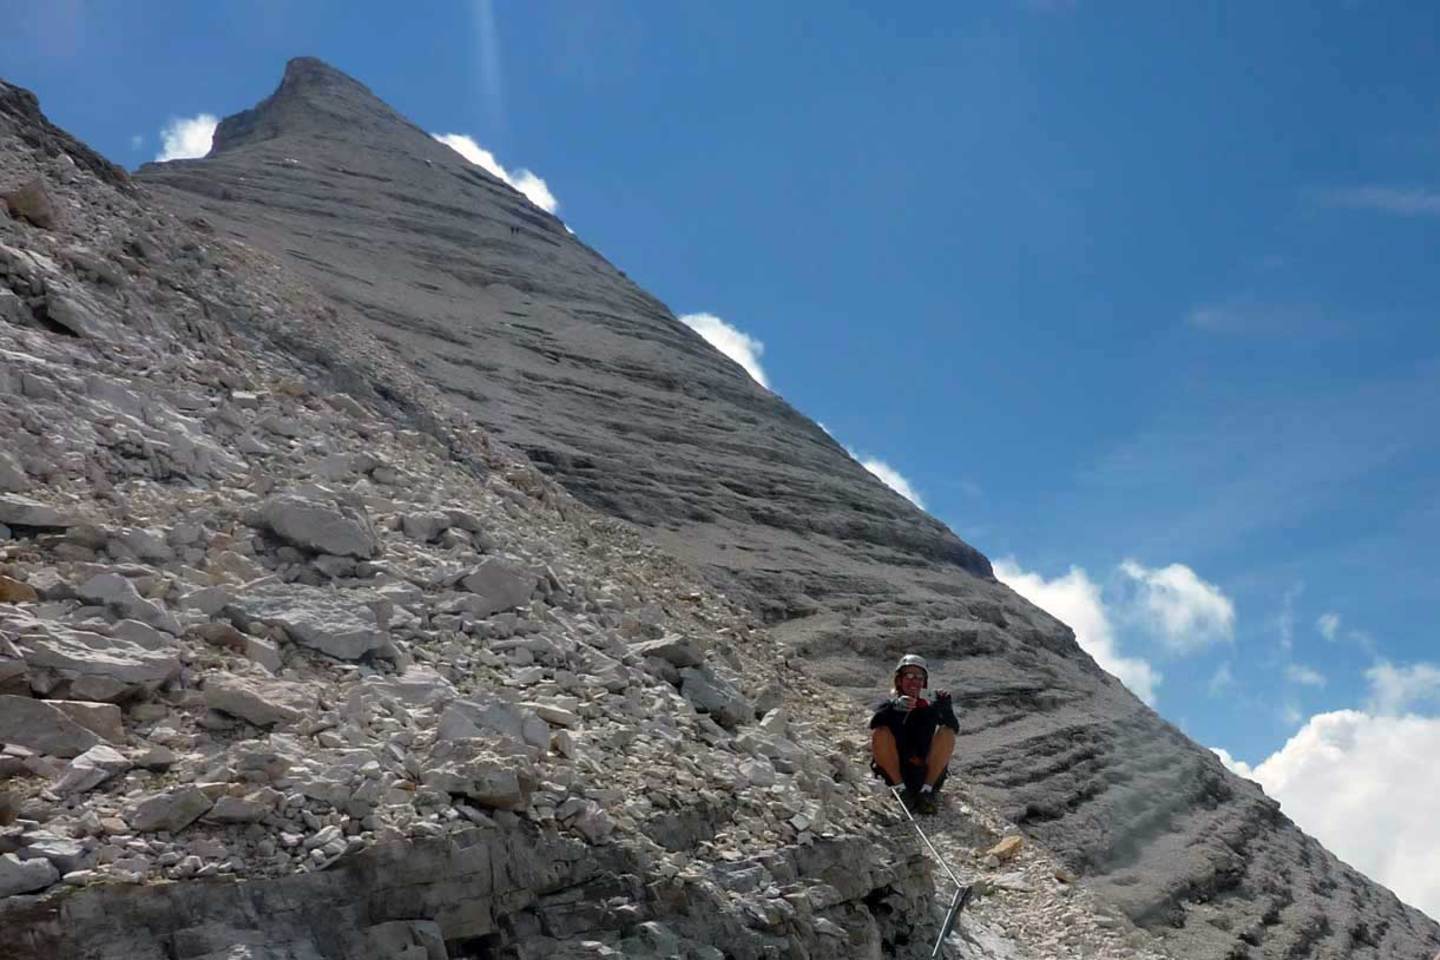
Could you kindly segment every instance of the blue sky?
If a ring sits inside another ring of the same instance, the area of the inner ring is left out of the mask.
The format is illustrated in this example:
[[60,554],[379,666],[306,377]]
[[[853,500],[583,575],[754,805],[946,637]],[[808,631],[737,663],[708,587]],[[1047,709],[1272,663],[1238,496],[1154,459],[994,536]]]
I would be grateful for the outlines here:
[[[1039,0],[955,5],[494,3],[426,4],[401,16],[379,3],[50,3],[18,9],[0,74],[37,91],[50,117],[127,167],[155,158],[172,120],[236,112],[271,92],[289,56],[315,54],[348,71],[428,130],[471,137],[512,174],[542,178],[569,226],[678,313],[709,313],[754,345],[767,383],[863,457],[888,463],[934,514],[1000,563],[1005,579],[1080,628],[1087,645],[1199,742],[1224,748],[1330,846],[1433,914],[1440,913],[1440,878],[1383,844],[1386,831],[1440,863],[1440,831],[1386,810],[1356,818],[1362,805],[1440,786],[1413,776],[1415,756],[1440,753],[1440,669],[1435,668],[1440,547],[1440,5],[1363,2],[1168,4]],[[1340,779],[1372,790],[1312,810],[1308,799]]]

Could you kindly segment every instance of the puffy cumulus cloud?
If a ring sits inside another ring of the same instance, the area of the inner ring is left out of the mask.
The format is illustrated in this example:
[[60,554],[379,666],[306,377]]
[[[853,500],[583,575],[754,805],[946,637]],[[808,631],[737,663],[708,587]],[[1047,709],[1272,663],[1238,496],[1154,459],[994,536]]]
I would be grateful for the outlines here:
[[896,469],[884,461],[873,457],[863,458],[857,457],[863,467],[879,479],[889,488],[922,509],[924,508],[924,501],[910,482]]
[[1420,663],[1399,667],[1381,660],[1365,672],[1370,685],[1370,709],[1375,712],[1389,714],[1406,712],[1428,703],[1440,704],[1440,668],[1428,663]]
[[1327,612],[1318,617],[1316,625],[1317,629],[1327,641],[1333,641],[1337,639],[1341,621],[1340,615],[1333,612]]
[[1022,570],[1011,557],[993,564],[996,577],[1023,597],[1071,627],[1081,648],[1093,658],[1100,667],[1116,677],[1143,701],[1153,706],[1162,676],[1145,660],[1121,655],[1115,638],[1110,614],[1103,599],[1101,587],[1091,580],[1083,568],[1073,567],[1063,576],[1049,580],[1040,575]]
[[1252,768],[1217,749],[1217,754],[1233,771],[1256,781],[1281,804],[1283,812],[1342,859],[1391,889],[1405,901],[1433,916],[1440,916],[1440,819],[1435,816],[1436,798],[1440,796],[1440,765],[1427,761],[1440,755],[1440,717],[1342,710],[1313,716],[1279,751]]
[[552,214],[558,210],[559,204],[545,180],[529,170],[522,168],[510,171],[500,164],[492,152],[482,147],[470,136],[456,133],[431,134],[436,140],[449,146],[467,160],[507,183],[540,208]]
[[763,342],[733,326],[717,316],[709,313],[700,312],[681,315],[678,319],[697,333],[720,352],[741,366],[760,385],[769,388],[769,381],[759,361],[765,350]]
[[207,113],[202,113],[190,118],[172,118],[160,132],[161,150],[155,157],[156,162],[164,162],[179,159],[201,158],[207,155],[211,149],[214,133],[219,121],[216,117]]
[[1173,652],[1183,654],[1193,652],[1215,643],[1232,639],[1235,616],[1233,604],[1218,587],[1201,579],[1186,565],[1177,563],[1161,568],[1148,568],[1132,560],[1125,560],[1120,567],[1121,573],[1133,581],[1139,592],[1131,609],[1162,641]]

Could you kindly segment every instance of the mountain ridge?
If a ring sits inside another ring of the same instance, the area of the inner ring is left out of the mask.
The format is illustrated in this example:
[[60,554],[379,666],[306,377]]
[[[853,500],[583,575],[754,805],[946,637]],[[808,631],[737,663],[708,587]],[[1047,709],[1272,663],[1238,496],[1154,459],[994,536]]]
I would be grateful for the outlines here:
[[388,137],[394,113],[365,92],[358,115],[377,122],[333,125],[334,112],[287,104],[290,95],[360,97],[364,87],[302,58],[274,96],[229,128],[224,147],[206,159],[143,167],[133,181],[179,221],[194,222],[282,262],[323,296],[341,328],[351,322],[384,345],[391,358],[542,469],[551,480],[591,507],[637,525],[654,544],[709,572],[713,582],[750,606],[795,663],[856,691],[874,689],[900,651],[917,650],[932,658],[936,683],[956,690],[964,712],[955,768],[1033,837],[1052,847],[1090,888],[1189,957],[1376,956],[1426,959],[1439,938],[1434,924],[1343,865],[1283,818],[1274,803],[1140,703],[1078,649],[1072,632],[995,581],[984,556],[876,481],[824,432],[707,345],[664,307],[511,189],[408,124],[403,142]]
[[[236,237],[282,256],[303,233],[306,251],[290,263],[330,295],[360,311],[376,333],[461,406],[590,506],[641,525],[652,541],[713,573],[716,583],[741,595],[817,676],[846,688],[871,691],[901,651],[929,656],[936,685],[951,687],[965,707],[955,764],[1025,829],[1061,854],[1095,889],[1151,929],[1164,929],[1194,957],[1283,956],[1305,944],[1348,943],[1373,920],[1370,909],[1332,905],[1297,875],[1356,876],[1287,821],[1255,785],[1227,773],[1214,756],[1154,714],[1079,650],[1071,631],[994,580],[985,556],[881,484],[820,429],[683,328],[670,311],[511,190],[458,157],[400,156],[370,142],[381,132],[351,128],[344,148],[303,128],[183,165],[146,166],[136,177],[178,210],[198,209]],[[377,188],[353,188],[354,176],[308,178],[302,171],[361,170]],[[319,219],[282,207],[299,193],[331,215]],[[479,362],[456,365],[457,350]],[[347,230],[332,227],[343,209]]]

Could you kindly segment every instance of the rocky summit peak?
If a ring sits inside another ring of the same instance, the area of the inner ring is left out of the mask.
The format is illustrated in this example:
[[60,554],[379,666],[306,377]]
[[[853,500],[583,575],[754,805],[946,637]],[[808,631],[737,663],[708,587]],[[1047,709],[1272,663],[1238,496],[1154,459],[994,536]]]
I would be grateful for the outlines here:
[[226,118],[216,127],[211,154],[218,154],[254,143],[284,136],[301,136],[342,131],[355,135],[380,133],[410,135],[421,132],[373,94],[365,85],[320,59],[306,56],[293,58],[287,63],[280,85],[272,95],[254,107]]

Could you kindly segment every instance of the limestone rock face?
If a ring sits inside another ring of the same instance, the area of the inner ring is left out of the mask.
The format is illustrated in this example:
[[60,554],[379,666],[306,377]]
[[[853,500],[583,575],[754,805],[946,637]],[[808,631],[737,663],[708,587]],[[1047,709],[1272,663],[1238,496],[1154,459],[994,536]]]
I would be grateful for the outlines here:
[[[0,494],[0,565],[40,599],[0,605],[0,690],[23,700],[7,729],[35,740],[32,695],[123,707],[114,751],[135,767],[78,790],[120,761],[101,753],[68,765],[100,740],[62,708],[42,706],[42,747],[0,736],[0,853],[24,890],[0,898],[7,959],[140,960],[456,955],[522,960],[603,957],[928,957],[938,891],[924,851],[865,773],[863,717],[832,684],[858,691],[887,676],[897,649],[925,653],[964,717],[941,842],[990,894],[972,908],[952,952],[981,959],[1086,955],[1121,960],[1319,955],[1410,958],[1436,945],[1437,929],[1297,832],[1265,797],[1152,714],[1079,652],[1069,631],[996,584],[983,557],[871,478],[817,427],[750,380],[551,218],[319,61],[298,60],[270,100],[221,124],[211,157],[145,170],[140,187],[42,119],[32,96],[0,81],[0,186],[41,178],[65,218],[52,230],[0,217],[0,431],[24,489]],[[1019,829],[1027,842],[1000,875],[972,854]]]

